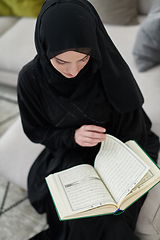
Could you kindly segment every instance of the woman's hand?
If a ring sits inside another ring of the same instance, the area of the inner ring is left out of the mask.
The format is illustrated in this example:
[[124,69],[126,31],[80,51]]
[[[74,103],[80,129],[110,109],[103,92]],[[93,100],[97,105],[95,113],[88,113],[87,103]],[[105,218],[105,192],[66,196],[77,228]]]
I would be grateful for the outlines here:
[[81,146],[86,147],[90,147],[95,146],[99,143],[105,140],[106,136],[107,135],[103,133],[106,132],[106,129],[98,126],[92,125],[83,125],[83,126],[76,130],[74,138],[76,143]]

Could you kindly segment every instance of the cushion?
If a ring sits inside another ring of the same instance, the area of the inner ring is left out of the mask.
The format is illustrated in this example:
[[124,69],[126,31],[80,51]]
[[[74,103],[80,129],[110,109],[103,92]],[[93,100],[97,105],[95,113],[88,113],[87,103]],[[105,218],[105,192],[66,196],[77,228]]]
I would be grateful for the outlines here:
[[155,1],[148,15],[144,21],[143,21],[139,30],[136,37],[135,43],[133,49],[133,53],[138,71],[141,72],[145,71],[160,63],[160,0],[155,0]]
[[99,14],[103,23],[107,24],[124,25],[133,25],[138,24],[137,13],[137,0],[89,0],[93,5]]
[[15,16],[24,17],[22,16],[31,17],[37,17],[38,13],[39,13],[43,3],[44,3],[44,0],[1,0],[0,3],[0,15],[3,16]]
[[154,0],[138,0],[138,13],[143,15],[147,15],[149,12],[154,2]]
[[35,18],[29,18],[23,17],[12,26],[9,31],[6,31],[0,38],[0,70],[6,71],[12,73],[18,73],[25,64],[30,61],[35,57],[36,53],[34,41],[34,32],[36,20]]
[[0,36],[9,29],[10,29],[10,27],[14,25],[18,20],[19,18],[14,16],[14,17],[5,16],[1,16],[0,19]]

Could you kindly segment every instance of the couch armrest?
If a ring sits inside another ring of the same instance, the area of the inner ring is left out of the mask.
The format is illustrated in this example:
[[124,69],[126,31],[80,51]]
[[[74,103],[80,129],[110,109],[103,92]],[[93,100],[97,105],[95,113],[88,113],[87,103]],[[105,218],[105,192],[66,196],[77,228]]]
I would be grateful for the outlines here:
[[15,122],[0,139],[0,175],[9,181],[14,183],[18,185],[22,188],[26,190],[27,190],[27,179],[30,168],[37,157],[44,148],[42,145],[31,142],[24,133],[22,127],[20,117],[15,121]]

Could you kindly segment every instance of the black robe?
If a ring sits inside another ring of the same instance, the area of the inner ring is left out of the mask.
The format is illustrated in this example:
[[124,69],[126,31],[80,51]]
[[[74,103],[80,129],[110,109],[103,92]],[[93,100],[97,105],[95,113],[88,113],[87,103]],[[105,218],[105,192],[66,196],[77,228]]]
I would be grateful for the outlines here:
[[[137,216],[144,199],[143,198],[138,201],[124,213],[120,216],[107,216],[62,222],[59,222],[58,218],[44,179],[49,174],[83,163],[88,163],[93,165],[95,157],[101,144],[91,148],[87,147],[82,147],[75,143],[74,138],[75,130],[85,124],[92,124],[105,127],[107,133],[117,137],[124,142],[132,139],[136,140],[149,155],[156,161],[159,147],[158,137],[150,131],[151,123],[147,116],[141,107],[132,111],[124,113],[118,113],[108,101],[104,94],[99,98],[102,102],[97,101],[88,102],[84,99],[80,101],[58,102],[50,93],[46,91],[44,84],[37,75],[32,61],[22,69],[19,76],[18,89],[18,98],[22,122],[25,132],[32,141],[47,146],[34,163],[31,169],[28,180],[28,192],[31,203],[39,213],[47,212],[48,220],[50,227],[51,235],[59,236],[59,240],[61,235],[62,239],[104,239],[111,234],[110,239],[132,239],[129,234],[133,235],[133,239],[137,239],[132,233],[135,227]],[[129,226],[125,232],[125,237],[122,233],[121,238],[119,238],[119,234],[116,238],[112,234],[116,234],[110,225],[113,220],[112,226],[116,226],[120,230],[118,226],[125,225]],[[92,230],[91,226],[95,226]],[[104,237],[100,236],[104,233]],[[100,229],[95,231],[93,229]],[[71,235],[69,238],[67,234]]]

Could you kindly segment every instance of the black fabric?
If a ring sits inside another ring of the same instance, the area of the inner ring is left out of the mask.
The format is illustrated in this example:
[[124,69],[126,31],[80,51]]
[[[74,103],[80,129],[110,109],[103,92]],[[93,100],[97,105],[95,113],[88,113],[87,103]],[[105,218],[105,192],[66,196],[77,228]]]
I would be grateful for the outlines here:
[[139,199],[138,201],[129,208],[122,214],[117,216],[113,215],[109,215],[97,217],[87,218],[85,219],[71,220],[63,222],[58,220],[57,215],[53,206],[52,200],[48,193],[44,201],[46,206],[47,216],[47,221],[50,226],[50,228],[40,233],[30,240],[41,240],[45,239],[46,240],[57,239],[64,240],[66,239],[71,240],[75,240],[75,238],[78,240],[84,239],[88,240],[89,239],[114,240],[118,239],[119,240],[138,240],[139,238],[135,236],[134,232],[139,211],[144,201],[144,198]]
[[[96,125],[106,128],[106,133],[111,134],[124,141],[133,139],[137,141],[146,152],[156,161],[159,148],[159,139],[151,130],[151,122],[142,108],[143,99],[138,87],[128,67],[113,44],[105,30],[94,8],[86,0],[62,1],[47,0],[38,16],[35,34],[35,39],[37,51],[37,56],[22,69],[19,75],[18,82],[18,100],[22,123],[24,131],[31,141],[43,144],[45,148],[35,161],[30,170],[28,178],[28,193],[30,201],[34,208],[40,213],[46,212],[49,226],[48,230],[41,233],[33,239],[59,239],[69,240],[76,239],[99,240],[110,239],[119,240],[138,239],[133,233],[140,208],[143,202],[142,198],[120,216],[107,216],[60,222],[57,215],[45,182],[45,177],[50,174],[83,163],[87,163],[93,165],[95,157],[99,150],[100,144],[94,147],[82,147],[75,143],[74,138],[75,130],[79,128],[83,125]],[[75,78],[69,79],[61,75],[51,64],[49,58],[68,50],[72,50],[91,55],[89,62],[79,73]],[[118,229],[119,235],[114,229]]]
[[[91,69],[88,74],[83,74],[85,70],[83,69],[73,81],[75,83],[81,81],[76,91],[76,96],[73,97],[70,93],[70,99],[74,99],[82,93],[88,88],[97,89],[92,83],[92,76],[96,73],[99,68],[100,74],[104,88],[109,99],[114,108],[120,112],[125,112],[129,110],[133,110],[141,106],[143,102],[143,98],[140,91],[128,66],[121,56],[108,35],[97,13],[93,7],[88,1],[80,0],[66,0],[62,1],[54,0],[48,0],[44,5],[38,17],[36,26],[35,37],[36,46],[38,54],[36,61],[41,62],[40,66],[37,62],[37,71],[43,72],[44,77],[47,77],[47,81],[52,85],[54,84],[54,93],[61,98],[64,97],[64,91],[68,91],[74,84],[68,85],[68,79],[61,76],[59,77],[55,76],[55,71],[49,62],[48,55],[54,56],[64,51],[82,49],[78,51],[86,53],[86,49],[90,49],[90,54],[93,59]],[[67,82],[67,89],[66,86],[66,80]]]

